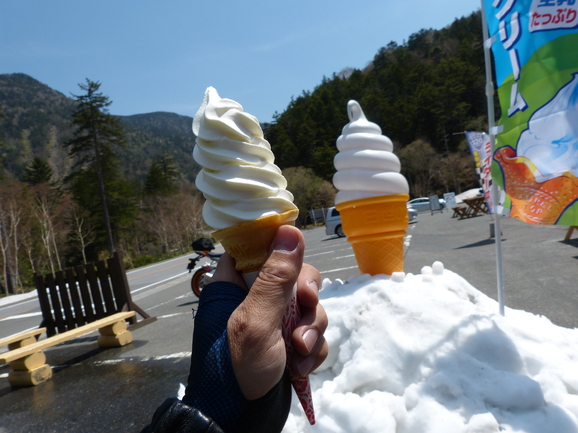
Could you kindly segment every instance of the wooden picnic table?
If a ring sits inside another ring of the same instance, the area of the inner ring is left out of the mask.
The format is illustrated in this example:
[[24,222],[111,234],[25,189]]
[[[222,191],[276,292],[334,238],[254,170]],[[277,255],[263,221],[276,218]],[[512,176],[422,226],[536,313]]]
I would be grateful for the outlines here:
[[451,208],[454,212],[452,216],[452,218],[457,216],[460,219],[467,218],[469,217],[468,212],[468,207],[463,205],[459,205]]
[[487,205],[484,196],[476,197],[462,200],[462,201],[469,206],[467,212],[469,217],[476,217],[479,213],[483,213],[487,214],[489,213]]
[[576,230],[578,231],[578,226],[570,226],[568,229],[568,230],[564,239],[566,241],[570,239],[573,231]]

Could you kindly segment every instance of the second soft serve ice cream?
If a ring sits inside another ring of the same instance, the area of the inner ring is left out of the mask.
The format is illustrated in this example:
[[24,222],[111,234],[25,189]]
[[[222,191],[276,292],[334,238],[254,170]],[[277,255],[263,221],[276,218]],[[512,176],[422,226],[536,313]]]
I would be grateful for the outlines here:
[[336,142],[339,152],[333,161],[337,171],[333,179],[333,183],[338,190],[335,200],[335,204],[377,196],[399,194],[408,194],[409,188],[407,181],[404,176],[400,174],[400,161],[392,151],[393,145],[390,139],[381,133],[381,129],[378,125],[367,120],[358,102],[353,100],[348,103],[347,109],[350,122],[342,129],[342,134]]
[[332,182],[339,191],[335,199],[336,209],[340,212],[343,230],[353,247],[361,273],[378,274],[390,274],[403,270],[403,241],[408,223],[407,203],[409,187],[406,179],[400,172],[400,160],[392,153],[393,145],[390,139],[382,134],[379,126],[367,120],[359,104],[355,100],[350,100],[347,107],[350,122],[343,129],[342,134],[337,141],[338,153],[333,161],[337,170]]

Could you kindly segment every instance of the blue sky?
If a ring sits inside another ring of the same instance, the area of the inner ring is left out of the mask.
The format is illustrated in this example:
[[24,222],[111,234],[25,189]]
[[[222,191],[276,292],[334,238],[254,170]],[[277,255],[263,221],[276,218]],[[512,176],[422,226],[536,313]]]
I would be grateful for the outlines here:
[[379,49],[392,41],[401,44],[413,33],[425,28],[440,29],[480,8],[480,0],[284,0],[255,0],[251,1],[225,0],[200,1],[188,0],[49,0],[5,0],[0,3],[0,73],[24,73],[69,96],[80,92],[78,85],[88,78],[102,83],[101,91],[113,101],[109,112],[119,115],[166,111],[193,116],[202,101],[205,88],[213,85],[223,97],[234,99],[262,122],[271,122],[274,113],[284,111],[292,98],[315,88],[322,79],[349,67],[362,69],[371,61]]

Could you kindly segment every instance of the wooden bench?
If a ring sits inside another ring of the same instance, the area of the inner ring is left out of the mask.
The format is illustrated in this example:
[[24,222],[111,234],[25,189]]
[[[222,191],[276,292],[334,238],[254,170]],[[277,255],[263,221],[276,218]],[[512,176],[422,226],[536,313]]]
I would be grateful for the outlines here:
[[[28,331],[6,339],[5,345],[9,345],[9,352],[0,354],[0,363],[9,362],[12,370],[9,376],[10,383],[15,386],[26,386],[35,385],[50,379],[52,372],[42,351],[47,348],[99,329],[101,334],[97,343],[102,347],[114,347],[126,345],[132,341],[132,334],[130,330],[156,320],[137,306],[132,300],[121,254],[116,251],[112,258],[60,271],[43,276],[37,273],[34,277],[43,319],[39,330]],[[46,331],[47,339],[37,341],[34,337]],[[143,316],[142,321],[136,322],[136,312]],[[126,320],[131,323],[127,330]]]
[[112,258],[85,265],[67,269],[43,276],[37,273],[35,277],[35,283],[38,294],[43,319],[40,326],[46,327],[48,337],[61,333],[123,311],[135,311],[143,317],[142,321],[136,322],[136,316],[132,314],[130,330],[156,320],[156,317],[151,317],[134,303],[132,299],[121,254],[116,251]]
[[8,350],[10,350],[34,343],[38,340],[35,338],[47,330],[46,328],[37,328],[4,338],[5,339],[0,339],[0,347],[8,346]]
[[34,336],[44,332],[47,328],[40,328],[36,330],[28,331],[0,341],[0,345],[8,341],[9,352],[0,353],[0,364],[9,363],[11,370],[8,378],[11,386],[33,386],[52,378],[52,367],[46,363],[46,357],[43,350],[99,329],[98,346],[103,347],[120,347],[132,342],[132,334],[127,328],[126,321],[135,315],[134,311],[117,313],[63,333],[37,341]]

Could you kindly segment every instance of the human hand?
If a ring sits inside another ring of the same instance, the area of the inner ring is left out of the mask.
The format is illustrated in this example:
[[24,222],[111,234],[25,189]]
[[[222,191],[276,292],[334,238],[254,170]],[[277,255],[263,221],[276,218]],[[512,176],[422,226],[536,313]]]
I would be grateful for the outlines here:
[[[297,282],[297,298],[302,317],[292,335],[293,355],[289,361],[293,370],[305,376],[317,368],[326,358],[328,351],[328,345],[323,335],[327,326],[327,315],[319,302],[318,291],[320,284],[320,273],[311,266],[303,264],[304,240],[302,233],[293,226],[283,226],[279,228],[268,259],[261,269],[246,298],[230,316],[227,327],[230,354],[234,372],[241,390],[247,400],[254,400],[263,396],[277,384],[284,373],[287,362],[285,345],[282,334],[282,320],[287,305],[293,293],[293,287]],[[246,288],[242,275],[234,269],[234,260],[226,254],[220,260],[212,280],[233,283]]]

